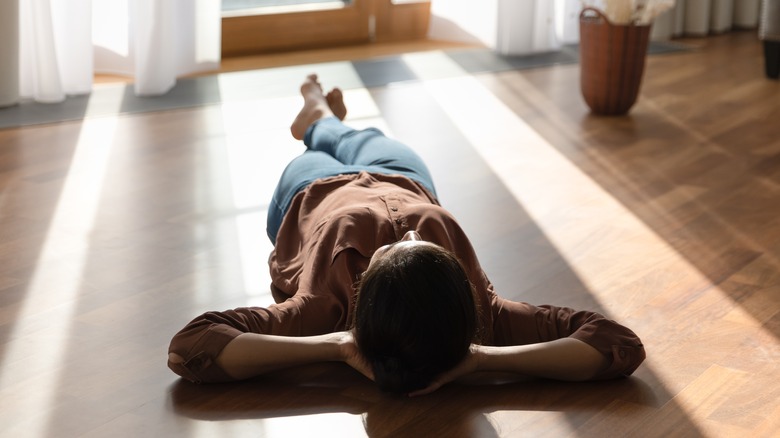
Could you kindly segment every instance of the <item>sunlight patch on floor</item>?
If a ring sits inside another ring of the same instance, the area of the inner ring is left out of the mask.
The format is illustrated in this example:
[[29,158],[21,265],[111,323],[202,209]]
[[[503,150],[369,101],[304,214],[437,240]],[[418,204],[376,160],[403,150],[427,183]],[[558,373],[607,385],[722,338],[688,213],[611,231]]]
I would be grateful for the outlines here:
[[265,432],[263,436],[270,438],[277,438],[314,436],[326,438],[355,437],[368,436],[364,427],[361,416],[338,412],[333,413],[270,418],[262,420],[262,426]]
[[12,392],[19,394],[25,393],[27,398],[3,401],[0,417],[30,418],[18,432],[4,431],[14,436],[41,437],[54,432],[46,430],[49,424],[48,417],[58,402],[59,381],[68,347],[72,345],[71,328],[78,303],[78,295],[83,291],[82,272],[90,252],[90,240],[98,210],[117,123],[117,117],[102,117],[84,120],[74,154],[28,289],[6,346],[0,374],[0,389],[22,384],[29,387],[28,391],[18,390]]
[[[587,286],[598,296],[618,285],[611,283],[614,279],[627,280],[616,273],[626,270],[633,276],[638,276],[658,267],[658,263],[667,263],[685,267],[695,278],[704,279],[700,273],[633,214],[551,145],[477,80],[463,71],[459,74],[445,73],[444,65],[449,65],[449,70],[461,69],[444,56],[438,56],[437,67],[432,75],[425,67],[433,62],[417,55],[404,56],[405,62],[422,78],[426,89],[529,214]],[[620,265],[626,253],[647,253],[645,267]],[[626,314],[624,308],[608,306],[608,310],[616,315]]]

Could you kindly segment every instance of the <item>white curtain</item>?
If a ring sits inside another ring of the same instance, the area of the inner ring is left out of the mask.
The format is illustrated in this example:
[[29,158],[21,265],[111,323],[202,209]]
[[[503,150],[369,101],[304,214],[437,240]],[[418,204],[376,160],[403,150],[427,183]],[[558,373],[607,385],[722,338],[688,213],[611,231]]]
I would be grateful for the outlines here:
[[31,97],[40,102],[60,102],[68,95],[83,94],[91,92],[94,73],[109,73],[133,76],[135,93],[139,95],[159,95],[168,92],[174,85],[178,76],[200,71],[213,70],[219,68],[221,28],[220,1],[216,0],[21,0],[20,5],[20,88],[22,96]]
[[676,0],[674,8],[656,19],[653,26],[651,37],[655,40],[666,40],[673,37],[686,36],[703,36],[722,33],[735,29],[750,29],[758,27],[760,0]]
[[563,44],[577,41],[579,11],[582,5],[581,0],[484,0],[476,2],[469,0],[432,0],[432,16],[429,36],[434,39],[481,43],[505,55],[515,55],[556,50]]
[[[562,44],[575,43],[579,40],[579,15],[583,2],[579,0],[432,0],[432,15],[429,36],[433,39],[480,43],[504,55],[518,55],[557,50]],[[699,36],[727,31],[733,28],[754,28],[758,25],[759,0],[677,0],[674,8],[658,18],[654,24],[653,39],[660,40],[683,35]]]
[[19,10],[18,0],[0,0],[0,108],[13,105],[17,103],[19,98],[19,65],[18,61],[19,47]]

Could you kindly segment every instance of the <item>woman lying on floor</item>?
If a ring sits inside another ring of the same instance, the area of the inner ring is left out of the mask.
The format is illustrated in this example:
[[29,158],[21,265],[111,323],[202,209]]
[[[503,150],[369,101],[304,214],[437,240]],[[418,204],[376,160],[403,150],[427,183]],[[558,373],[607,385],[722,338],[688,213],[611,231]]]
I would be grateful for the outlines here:
[[373,129],[357,131],[340,123],[347,113],[339,88],[324,94],[315,74],[300,86],[305,104],[290,128],[295,139],[303,140],[308,149],[287,166],[276,190],[268,213],[268,235],[275,246],[269,261],[275,305],[205,313],[188,324],[172,339],[167,365],[178,375],[195,382],[223,382],[250,378],[273,370],[316,362],[343,361],[377,383],[383,390],[417,395],[431,392],[446,383],[476,371],[499,371],[546,378],[575,381],[613,378],[630,375],[646,357],[642,343],[631,330],[597,313],[509,301],[497,295],[482,269],[467,236],[450,213],[439,205],[428,169],[411,149]]

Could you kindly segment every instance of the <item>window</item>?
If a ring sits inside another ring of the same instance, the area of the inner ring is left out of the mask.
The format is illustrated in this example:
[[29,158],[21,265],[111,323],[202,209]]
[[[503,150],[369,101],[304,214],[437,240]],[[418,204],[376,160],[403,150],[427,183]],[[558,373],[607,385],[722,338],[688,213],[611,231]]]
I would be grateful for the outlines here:
[[425,38],[430,18],[430,1],[390,0],[353,0],[349,1],[319,0],[222,0],[223,21],[222,32],[222,57],[236,56],[268,52],[303,49],[375,42],[408,40]]

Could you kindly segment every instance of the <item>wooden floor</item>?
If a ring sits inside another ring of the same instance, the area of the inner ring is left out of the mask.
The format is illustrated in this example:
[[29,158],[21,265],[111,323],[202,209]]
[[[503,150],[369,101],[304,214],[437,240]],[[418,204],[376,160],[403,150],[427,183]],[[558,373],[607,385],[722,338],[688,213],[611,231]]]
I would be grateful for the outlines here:
[[286,95],[259,101],[239,101],[175,111],[87,119],[82,121],[0,131],[0,435],[11,437],[228,437],[367,436],[377,437],[670,436],[772,437],[780,432],[780,83],[764,79],[759,42],[751,31],[697,40],[697,50],[649,57],[640,100],[627,118],[603,118],[590,115],[579,94],[577,65],[478,75],[466,74],[439,52],[418,52],[403,59],[422,80],[369,89],[354,86],[346,91],[352,125],[377,125],[417,149],[429,163],[444,205],[461,219],[499,293],[513,299],[599,310],[631,327],[643,338],[649,357],[631,379],[579,384],[521,380],[500,385],[474,381],[451,385],[429,396],[413,399],[387,397],[343,365],[312,366],[238,384],[196,386],[180,380],[165,367],[167,341],[181,327],[201,311],[270,303],[266,258],[271,247],[264,235],[265,209],[284,162],[302,151],[286,129],[300,101],[294,94],[300,71],[323,67],[325,86],[339,85],[342,73],[320,65],[290,70]]

